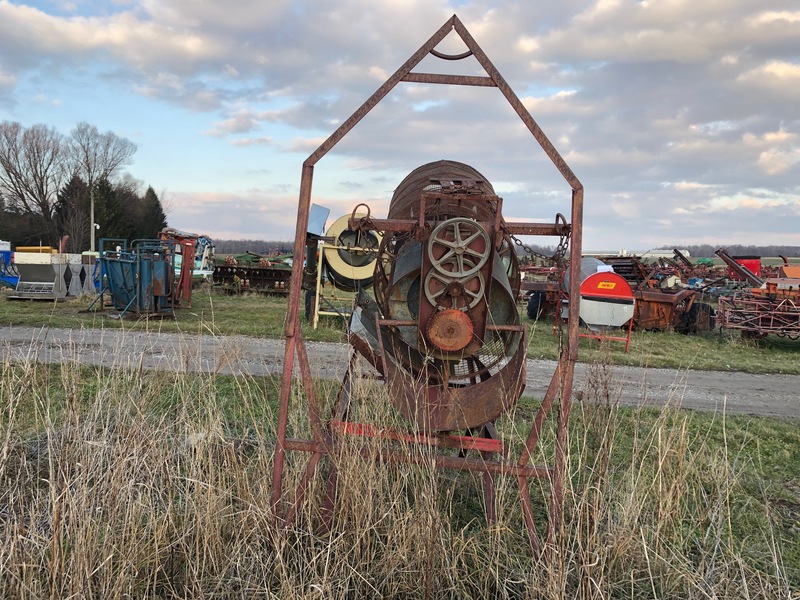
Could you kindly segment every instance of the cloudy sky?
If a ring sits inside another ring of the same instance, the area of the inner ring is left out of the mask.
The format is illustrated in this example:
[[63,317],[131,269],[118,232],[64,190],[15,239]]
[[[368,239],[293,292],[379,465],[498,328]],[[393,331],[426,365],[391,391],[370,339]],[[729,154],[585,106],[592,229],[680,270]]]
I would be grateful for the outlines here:
[[[800,6],[796,0],[399,0],[84,0],[0,1],[0,120],[48,124],[67,134],[81,120],[130,139],[139,147],[129,172],[160,193],[168,208],[170,225],[222,238],[293,239],[302,161],[453,14],[457,15],[521,99],[585,186],[585,249],[641,250],[664,244],[800,244]],[[366,201],[376,215],[384,216],[393,190],[410,169],[442,157],[469,163],[483,173],[503,198],[507,219],[551,221],[557,212],[569,212],[570,190],[497,90],[402,83],[316,166],[313,199],[337,217]],[[484,74],[474,58],[453,63],[429,57],[416,70],[422,72]],[[437,48],[451,54],[465,49],[455,31]]]

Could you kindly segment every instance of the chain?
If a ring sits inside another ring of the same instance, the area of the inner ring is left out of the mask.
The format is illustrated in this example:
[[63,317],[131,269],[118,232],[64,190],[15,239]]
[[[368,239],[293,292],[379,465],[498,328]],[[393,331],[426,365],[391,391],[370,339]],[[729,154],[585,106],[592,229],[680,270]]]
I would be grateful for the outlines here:
[[565,217],[561,213],[557,213],[555,220],[557,224],[560,220],[563,226],[562,233],[560,237],[559,243],[553,256],[554,261],[561,266],[565,263],[567,251],[568,251],[571,235],[571,228],[568,224]]
[[552,256],[548,256],[537,251],[528,245],[523,243],[520,239],[513,235],[511,237],[516,245],[523,249],[527,254],[541,259],[547,262],[563,267],[565,263],[565,259],[569,246],[571,232],[571,228],[567,226],[566,219],[561,213],[556,214],[556,225],[560,221],[564,226],[559,241]]
[[513,235],[510,235],[511,238],[517,246],[523,249],[526,254],[539,258],[546,261],[549,261],[553,258],[538,252],[528,245],[523,243],[520,239]]

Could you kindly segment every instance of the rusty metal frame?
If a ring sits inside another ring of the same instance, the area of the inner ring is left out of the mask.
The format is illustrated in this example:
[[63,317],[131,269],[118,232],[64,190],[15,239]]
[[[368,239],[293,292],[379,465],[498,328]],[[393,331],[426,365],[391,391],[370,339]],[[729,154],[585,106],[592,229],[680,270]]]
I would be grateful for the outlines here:
[[582,338],[595,339],[601,341],[609,340],[610,341],[617,341],[625,343],[624,351],[627,353],[630,345],[633,324],[635,319],[633,317],[629,320],[625,338],[624,336],[618,336],[608,335],[597,333],[582,333],[578,336]]
[[762,337],[771,334],[790,337],[792,339],[800,339],[800,294],[795,293],[793,298],[788,297],[771,299],[767,297],[754,294],[749,291],[735,292],[732,296],[720,296],[717,313],[717,318],[722,329],[733,330],[738,330]]
[[[299,321],[305,240],[309,217],[314,166],[400,82],[497,87],[571,188],[570,297],[579,298],[580,278],[578,274],[582,248],[583,186],[508,84],[458,18],[454,14],[382,85],[303,162],[300,188],[293,265],[285,327],[284,365],[281,382],[272,480],[271,507],[276,521],[281,521],[282,480],[286,451],[301,450],[311,454],[297,488],[293,504],[282,520],[287,524],[293,520],[316,469],[323,457],[331,453],[335,443],[335,433],[330,423],[323,425],[319,402],[314,389],[308,356]],[[569,304],[568,335],[540,409],[535,417],[520,456],[516,461],[472,459],[469,465],[455,461],[456,457],[444,457],[443,466],[459,469],[482,470],[489,478],[494,474],[517,476],[524,520],[533,552],[553,551],[562,527],[565,458],[574,373],[578,350],[579,322],[579,302]],[[287,439],[289,405],[295,364],[304,391],[313,440]],[[473,55],[488,76],[470,76],[411,72],[429,54],[445,60],[456,60]],[[546,547],[542,548],[536,529],[528,483],[533,476],[550,478],[552,487],[548,509]],[[558,400],[559,405],[553,467],[529,466],[546,419]],[[445,55],[434,48],[453,31],[460,37],[469,51],[456,56]],[[415,455],[388,450],[385,457],[400,462],[415,462]]]

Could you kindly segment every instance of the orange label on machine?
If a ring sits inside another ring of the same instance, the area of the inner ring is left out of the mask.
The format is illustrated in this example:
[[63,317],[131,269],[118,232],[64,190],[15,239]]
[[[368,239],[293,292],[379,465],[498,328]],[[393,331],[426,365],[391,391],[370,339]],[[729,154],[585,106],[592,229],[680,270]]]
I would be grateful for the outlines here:
[[614,289],[616,286],[616,282],[606,281],[602,281],[604,282],[599,282],[597,286],[599,290],[600,289],[609,289],[607,290]]

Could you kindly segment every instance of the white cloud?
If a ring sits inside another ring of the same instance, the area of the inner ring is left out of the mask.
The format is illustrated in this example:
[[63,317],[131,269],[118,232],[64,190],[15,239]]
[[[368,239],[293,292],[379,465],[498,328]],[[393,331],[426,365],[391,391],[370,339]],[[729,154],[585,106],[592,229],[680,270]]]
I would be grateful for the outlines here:
[[778,194],[770,190],[755,189],[745,191],[732,195],[724,195],[715,197],[711,199],[708,205],[708,209],[712,212],[723,211],[733,211],[743,209],[758,210],[788,206],[796,206],[800,205],[800,196],[796,195]]
[[17,77],[13,74],[7,72],[0,69],[0,88],[10,88],[15,85],[17,81]]
[[260,119],[257,113],[247,109],[239,109],[229,118],[219,122],[214,123],[212,129],[207,132],[209,135],[221,137],[234,134],[248,133],[258,128]]
[[761,153],[758,159],[758,163],[767,174],[772,175],[783,173],[800,162],[800,148],[795,147],[785,149],[777,148],[772,148]]
[[679,191],[706,191],[715,189],[717,186],[711,184],[707,184],[696,182],[682,181],[671,183],[665,185],[671,186],[675,189]]
[[561,90],[546,97],[526,97],[521,99],[526,108],[533,114],[539,114],[556,111],[565,111],[570,110],[574,105],[569,104],[569,99],[573,97],[577,92],[576,90]]
[[755,24],[769,24],[777,22],[796,23],[800,23],[800,11],[765,11],[751,18],[750,21]]
[[800,65],[782,60],[770,60],[739,75],[737,81],[744,86],[752,88],[760,88],[773,94],[778,94],[787,99],[796,100],[800,99]]
[[231,143],[236,146],[241,146],[266,145],[273,145],[274,141],[271,137],[265,136],[264,137],[252,138],[244,138],[234,139]]

